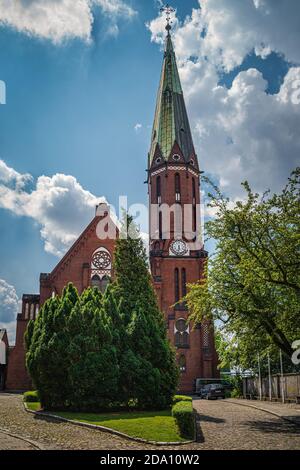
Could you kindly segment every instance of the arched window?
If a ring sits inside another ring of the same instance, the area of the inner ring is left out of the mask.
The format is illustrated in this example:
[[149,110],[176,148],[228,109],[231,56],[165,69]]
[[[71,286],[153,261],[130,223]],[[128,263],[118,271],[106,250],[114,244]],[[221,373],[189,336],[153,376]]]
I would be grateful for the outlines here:
[[161,240],[163,238],[162,227],[162,213],[160,210],[159,215],[159,239]]
[[192,215],[192,228],[193,232],[196,232],[196,185],[195,178],[193,178],[192,181],[192,196],[193,200]]
[[91,286],[96,288],[100,290],[103,294],[104,293],[106,288],[110,281],[110,277],[106,275],[105,274],[101,280],[100,277],[100,276],[96,274],[97,275],[93,275],[91,279]]
[[33,304],[31,304],[30,309],[30,319],[34,320],[35,312],[35,305]]
[[182,268],[181,272],[181,276],[182,292],[182,297],[185,297],[187,292],[186,289],[186,269],[184,268]]
[[175,198],[176,202],[180,202],[181,198],[180,189],[180,176],[177,172],[175,175]]
[[102,278],[101,283],[101,292],[104,293],[108,284],[109,284],[110,280],[109,276],[106,276],[106,275]]
[[192,191],[193,203],[196,203],[196,187],[195,178],[192,178]]
[[181,348],[179,347],[185,348],[189,346],[189,327],[185,319],[181,318],[176,321],[174,330],[175,332],[175,346]]
[[175,303],[177,303],[178,302],[180,298],[179,285],[179,269],[177,268],[175,268],[174,275],[174,279],[175,297]]
[[157,176],[156,181],[156,199],[158,204],[161,204],[161,177],[159,176]]
[[93,275],[91,279],[91,286],[94,287],[99,288],[97,289],[101,290],[101,281],[99,276],[97,275]]
[[180,355],[178,363],[179,365],[179,369],[181,373],[186,372],[186,358],[184,354],[183,354],[181,355]]
[[195,234],[196,231],[196,218],[197,220],[196,213],[196,205],[193,205],[192,210],[192,229]]
[[25,306],[25,319],[29,319],[29,303],[26,303]]

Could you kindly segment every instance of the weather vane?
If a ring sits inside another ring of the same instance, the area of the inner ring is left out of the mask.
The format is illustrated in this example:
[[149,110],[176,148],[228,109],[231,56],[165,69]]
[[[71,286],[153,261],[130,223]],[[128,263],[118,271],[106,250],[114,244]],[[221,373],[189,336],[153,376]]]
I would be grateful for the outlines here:
[[169,32],[171,29],[171,22],[172,24],[171,18],[171,14],[175,12],[175,9],[168,4],[165,4],[160,10],[160,11],[165,13],[166,15],[166,22],[167,20],[166,30],[167,30],[169,34]]

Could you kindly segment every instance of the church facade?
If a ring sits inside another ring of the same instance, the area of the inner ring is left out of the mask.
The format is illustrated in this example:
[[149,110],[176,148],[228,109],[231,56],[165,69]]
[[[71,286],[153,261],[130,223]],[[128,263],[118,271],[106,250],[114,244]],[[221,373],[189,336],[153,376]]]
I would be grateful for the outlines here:
[[[161,77],[158,93],[148,161],[149,227],[149,249],[150,267],[159,305],[164,315],[170,342],[174,345],[180,370],[180,392],[192,392],[196,378],[213,378],[218,376],[213,327],[209,324],[193,325],[187,322],[189,314],[186,304],[181,301],[186,292],[188,283],[198,282],[204,276],[204,265],[207,255],[201,242],[201,224],[199,219],[200,195],[200,169],[194,147],[169,28],[167,26],[167,33]],[[30,389],[32,385],[25,366],[24,332],[30,319],[35,319],[40,308],[48,298],[61,293],[67,283],[72,282],[80,293],[89,286],[96,286],[103,291],[108,282],[113,279],[113,262],[115,243],[115,237],[100,237],[97,229],[103,220],[108,220],[118,237],[118,229],[109,216],[109,207],[101,206],[96,211],[95,217],[51,273],[41,273],[39,294],[24,294],[22,300],[22,309],[17,318],[16,340],[15,345],[9,352],[6,376],[6,390],[23,390]]]

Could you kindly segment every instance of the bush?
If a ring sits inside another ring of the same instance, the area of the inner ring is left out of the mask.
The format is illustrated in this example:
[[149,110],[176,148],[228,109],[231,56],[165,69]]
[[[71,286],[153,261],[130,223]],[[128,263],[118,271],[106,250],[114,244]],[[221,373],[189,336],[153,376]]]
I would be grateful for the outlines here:
[[34,403],[39,402],[39,396],[37,391],[28,391],[23,394],[23,401],[29,403],[29,402]]
[[182,401],[192,402],[192,397],[183,395],[174,395],[173,399],[172,400],[172,404],[174,405],[179,402]]
[[233,398],[238,398],[242,396],[241,392],[239,390],[235,389],[234,388],[231,392],[230,397]]
[[90,288],[84,291],[80,297],[73,285],[69,284],[64,290],[62,296],[48,299],[41,309],[37,318],[34,323],[33,331],[28,331],[27,340],[28,350],[26,356],[26,364],[33,381],[39,392],[40,401],[43,408],[56,410],[63,409],[69,409],[81,411],[95,411],[101,408],[105,408],[117,397],[118,387],[118,367],[115,348],[113,344],[112,333],[112,320],[103,308],[102,301],[102,294],[98,290]]
[[172,415],[174,418],[179,429],[181,437],[189,439],[194,439],[195,435],[195,419],[193,410],[192,401],[178,401],[172,408]]

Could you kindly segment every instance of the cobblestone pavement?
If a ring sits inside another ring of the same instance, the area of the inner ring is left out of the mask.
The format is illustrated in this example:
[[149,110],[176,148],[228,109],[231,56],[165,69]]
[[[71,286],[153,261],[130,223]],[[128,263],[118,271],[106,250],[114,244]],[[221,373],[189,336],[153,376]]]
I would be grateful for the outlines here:
[[210,401],[206,400],[194,399],[194,407],[198,412],[201,425],[199,439],[204,440],[203,444],[199,443],[199,448],[213,449],[225,449],[234,450],[238,449],[249,450],[265,450],[272,449],[277,450],[294,449],[300,449],[300,426],[285,421],[280,418],[263,411],[248,407],[225,400]]
[[36,447],[29,443],[20,439],[14,437],[6,434],[6,433],[0,431],[0,451],[3,450],[34,450],[37,448]]
[[[198,413],[198,442],[175,448],[179,452],[184,449],[200,450],[209,449],[296,449],[300,450],[300,427],[279,418],[263,411],[250,408],[225,400],[211,401],[194,399],[194,407]],[[105,450],[140,449],[147,450],[164,448],[131,441],[106,433],[44,418],[25,412],[20,395],[6,394],[0,394],[0,428],[8,430],[13,433],[38,443],[41,448],[46,449],[101,449]],[[30,448],[28,443],[17,443],[14,439],[0,433],[0,449]],[[170,445],[165,449],[171,449]]]
[[[39,417],[24,410],[21,395],[7,394],[0,394],[0,428],[7,430],[17,435],[39,443],[40,447],[44,449],[103,449],[107,450],[116,449],[144,449],[151,448],[151,446],[120,438],[111,434],[77,426],[67,423],[54,420],[50,418]],[[3,438],[0,434],[0,440]]]
[[289,403],[283,404],[280,402],[272,402],[255,400],[237,399],[230,399],[230,401],[235,403],[242,404],[249,406],[254,406],[258,408],[267,410],[280,416],[286,419],[288,419],[300,425],[300,405],[295,403]]

